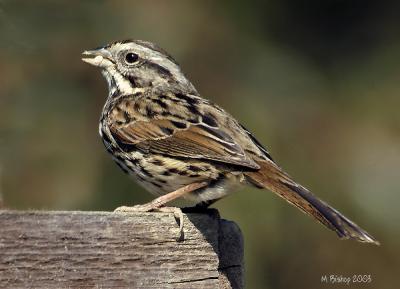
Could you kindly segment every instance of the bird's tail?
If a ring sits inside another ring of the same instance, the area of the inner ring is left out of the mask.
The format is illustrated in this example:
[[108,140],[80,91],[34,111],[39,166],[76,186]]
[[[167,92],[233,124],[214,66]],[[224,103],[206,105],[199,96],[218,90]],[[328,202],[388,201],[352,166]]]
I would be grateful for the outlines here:
[[261,167],[258,171],[246,173],[247,179],[256,186],[262,188],[266,188],[275,193],[307,214],[315,218],[321,223],[330,229],[336,232],[341,239],[355,239],[361,242],[373,243],[379,246],[379,242],[373,237],[339,212],[318,198],[305,188],[295,182],[282,170],[272,162],[262,161],[258,163]]

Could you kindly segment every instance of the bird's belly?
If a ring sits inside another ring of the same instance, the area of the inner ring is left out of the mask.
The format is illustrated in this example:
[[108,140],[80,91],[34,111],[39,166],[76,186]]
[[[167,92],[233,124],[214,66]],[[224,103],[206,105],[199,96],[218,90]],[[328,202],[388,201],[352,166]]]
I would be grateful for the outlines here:
[[114,155],[113,157],[116,162],[121,168],[135,179],[135,181],[151,193],[158,196],[171,192],[195,182],[207,181],[211,184],[205,188],[187,195],[187,199],[196,202],[211,200],[221,198],[230,193],[232,189],[240,183],[239,174],[225,174],[210,163],[194,159],[188,160],[181,160],[170,157],[143,153],[139,151],[126,153],[122,152]]

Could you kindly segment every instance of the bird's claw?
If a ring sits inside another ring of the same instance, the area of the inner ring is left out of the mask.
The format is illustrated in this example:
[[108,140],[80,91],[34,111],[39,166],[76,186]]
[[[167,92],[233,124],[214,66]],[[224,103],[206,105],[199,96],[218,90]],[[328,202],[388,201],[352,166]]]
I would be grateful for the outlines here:
[[156,208],[154,208],[147,204],[142,204],[144,205],[126,206],[122,206],[115,209],[114,212],[135,212],[149,212],[154,210]]

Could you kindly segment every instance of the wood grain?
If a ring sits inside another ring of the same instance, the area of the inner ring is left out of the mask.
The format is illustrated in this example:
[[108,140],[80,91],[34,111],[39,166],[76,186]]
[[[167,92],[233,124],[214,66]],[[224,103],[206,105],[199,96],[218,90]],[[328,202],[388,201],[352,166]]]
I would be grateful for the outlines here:
[[240,230],[233,222],[221,220],[216,210],[209,210],[203,214],[186,214],[184,221],[184,241],[177,242],[178,226],[172,214],[164,213],[121,213],[99,212],[57,212],[39,211],[27,212],[2,210],[0,214],[0,288],[127,288],[213,288],[236,289],[243,288],[243,242]]

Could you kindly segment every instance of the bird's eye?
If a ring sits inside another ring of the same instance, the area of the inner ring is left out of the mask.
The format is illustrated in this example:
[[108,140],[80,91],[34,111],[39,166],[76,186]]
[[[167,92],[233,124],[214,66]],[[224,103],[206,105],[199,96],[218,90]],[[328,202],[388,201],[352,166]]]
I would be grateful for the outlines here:
[[131,64],[135,63],[138,59],[138,55],[134,53],[130,52],[125,55],[125,59],[126,63]]

